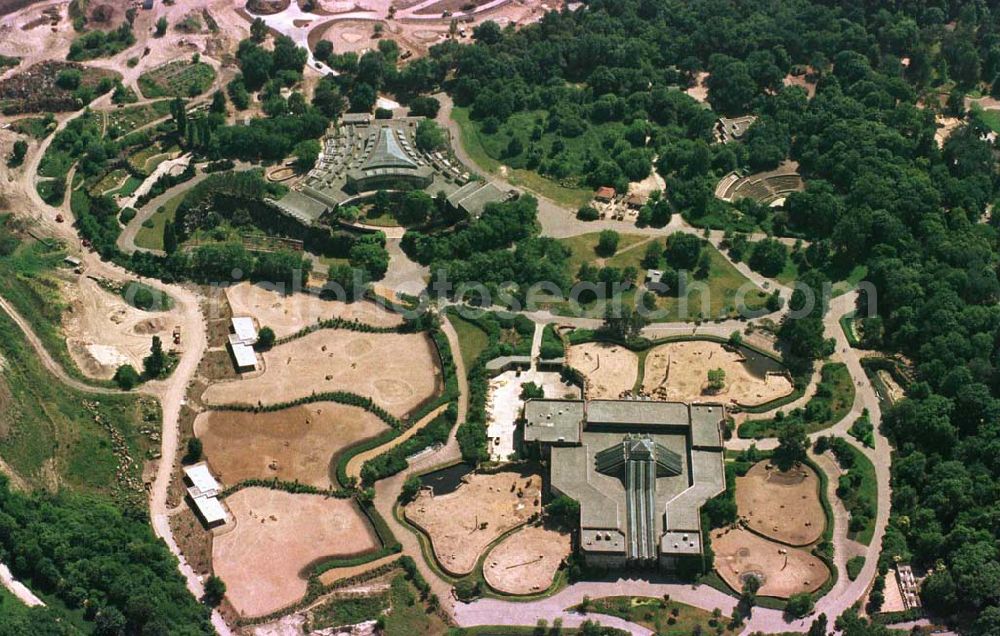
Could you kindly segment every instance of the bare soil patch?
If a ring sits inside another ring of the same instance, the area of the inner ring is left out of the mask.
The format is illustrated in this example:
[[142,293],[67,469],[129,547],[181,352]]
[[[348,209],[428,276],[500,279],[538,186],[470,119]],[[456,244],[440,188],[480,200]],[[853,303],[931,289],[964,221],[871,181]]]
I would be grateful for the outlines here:
[[541,526],[530,526],[513,533],[490,551],[486,558],[483,568],[485,579],[490,586],[498,591],[510,594],[531,594],[546,590],[552,583],[560,564],[570,554],[572,547],[570,534]]
[[638,356],[633,352],[619,345],[607,343],[590,342],[569,347],[567,353],[567,363],[582,373],[586,379],[585,395],[589,399],[611,398],[616,399],[633,389],[638,376]]
[[110,379],[121,364],[130,364],[139,371],[142,367],[142,359],[149,354],[153,336],[159,336],[166,350],[173,348],[172,329],[182,322],[177,311],[159,312],[146,312],[128,305],[122,298],[103,289],[92,279],[80,276],[78,284],[63,285],[63,293],[69,305],[64,324],[69,352],[82,371],[90,378]]
[[249,403],[273,404],[291,401],[320,392],[342,390],[373,398],[376,402],[398,417],[404,417],[435,394],[441,373],[434,345],[425,333],[405,334],[389,333],[371,334],[339,329],[324,329],[310,334],[274,348],[263,354],[265,371],[253,378],[211,385],[202,398],[208,404]]
[[226,296],[234,316],[253,316],[261,326],[270,326],[279,338],[293,334],[321,319],[338,318],[357,321],[379,327],[394,327],[403,324],[403,317],[366,299],[350,303],[322,299],[315,295],[304,293],[285,295],[248,282],[226,288]]
[[0,0],[0,15],[7,15],[16,11],[20,10],[33,4],[37,4],[43,0]]
[[406,518],[421,528],[430,537],[436,559],[447,572],[459,576],[467,574],[473,570],[479,557],[489,544],[507,531],[525,522],[534,514],[540,512],[542,482],[540,475],[503,472],[495,474],[471,474],[464,478],[464,482],[455,492],[435,497],[426,489],[404,509]]
[[744,477],[737,477],[735,494],[739,515],[751,529],[765,536],[786,544],[796,546],[807,546],[819,540],[825,527],[826,519],[818,493],[819,479],[815,472],[807,466],[800,466],[783,473],[764,460],[753,466]]
[[743,578],[752,573],[763,582],[757,595],[785,598],[804,592],[813,592],[820,588],[830,575],[828,568],[819,558],[802,549],[786,547],[759,536],[743,528],[727,528],[712,531],[712,547],[715,553],[715,568],[728,585],[738,591],[742,590]]
[[234,529],[213,538],[213,565],[215,573],[226,583],[228,600],[243,617],[261,616],[295,603],[306,593],[307,583],[299,574],[307,566],[320,558],[355,555],[377,548],[378,542],[363,515],[350,500],[328,498],[318,495],[294,495],[286,492],[261,488],[246,488],[224,500],[236,520]]
[[217,477],[225,484],[232,485],[248,479],[271,479],[308,484],[320,488],[330,488],[336,485],[331,474],[332,459],[345,448],[381,433],[389,428],[382,420],[361,408],[329,402],[320,402],[273,412],[206,411],[199,415],[194,424],[195,435],[201,439],[207,459]]
[[[660,345],[651,350],[646,357],[642,391],[659,399],[686,401],[693,401],[710,397],[714,400],[733,402],[748,405],[761,404],[791,393],[794,389],[791,381],[783,375],[771,374],[762,379],[750,373],[743,363],[741,355],[735,351],[728,350],[720,344],[707,341],[692,341],[671,343]],[[719,368],[725,370],[725,388],[716,392],[708,391],[708,371]]]

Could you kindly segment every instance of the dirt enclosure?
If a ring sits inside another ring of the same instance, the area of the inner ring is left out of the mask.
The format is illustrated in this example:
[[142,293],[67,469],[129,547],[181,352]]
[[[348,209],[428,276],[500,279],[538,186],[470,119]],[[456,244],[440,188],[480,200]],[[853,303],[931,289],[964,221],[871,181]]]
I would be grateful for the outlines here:
[[[707,341],[692,341],[663,344],[651,349],[646,357],[642,391],[659,399],[686,401],[695,401],[708,397],[715,400],[751,405],[761,404],[791,393],[793,389],[791,381],[783,375],[769,374],[763,379],[751,374],[744,365],[738,352],[728,350],[720,344]],[[725,386],[721,391],[709,393],[707,389],[707,375],[709,371],[718,368],[725,370]]]
[[470,474],[456,491],[435,497],[427,490],[422,491],[415,501],[405,507],[405,517],[420,527],[430,537],[436,559],[448,573],[459,576],[467,574],[473,570],[479,557],[489,544],[505,532],[528,520],[530,516],[541,511],[541,475],[502,472],[495,474]]
[[758,577],[762,583],[757,595],[785,598],[804,592],[813,592],[820,588],[830,575],[828,568],[819,558],[802,549],[787,547],[761,537],[743,528],[726,528],[712,531],[712,547],[715,553],[715,567],[722,578],[736,591],[742,590],[743,577],[752,574]]
[[818,493],[819,481],[815,472],[807,466],[801,466],[786,472],[782,472],[765,460],[753,466],[745,476],[736,478],[736,499],[739,515],[752,530],[788,545],[803,546],[819,541],[825,527],[826,519]]
[[486,558],[483,568],[486,581],[493,588],[503,593],[523,595],[544,591],[551,585],[561,563],[571,552],[571,534],[539,526],[530,526],[516,532],[505,539],[490,551]]
[[194,424],[195,435],[202,441],[205,453],[214,473],[224,484],[232,485],[248,479],[271,479],[308,484],[320,488],[329,488],[335,485],[331,473],[331,459],[346,447],[379,434],[389,428],[382,420],[361,408],[329,402],[319,402],[274,412],[207,411],[200,414]]
[[264,354],[264,372],[251,378],[214,384],[203,394],[203,400],[208,404],[253,403],[273,404],[286,402],[325,391],[346,391],[373,398],[375,402],[400,418],[434,395],[440,380],[440,370],[436,351],[429,337],[422,333],[412,334],[385,333],[371,334],[339,329],[323,329],[276,347]]
[[224,500],[235,518],[234,528],[215,537],[213,545],[213,567],[216,575],[222,578],[227,587],[227,599],[244,618],[265,615],[297,602],[306,593],[307,581],[299,575],[308,565],[324,557],[353,555],[377,548],[378,543],[363,515],[350,500],[329,498],[318,495],[293,494],[262,488],[246,488]]
[[248,282],[226,288],[225,294],[234,316],[253,316],[261,326],[270,326],[279,338],[293,334],[304,328],[315,324],[319,319],[341,318],[347,320],[357,320],[363,323],[380,327],[394,327],[403,324],[402,316],[367,300],[350,303],[323,300],[316,295],[304,293],[285,295]]
[[63,293],[69,305],[64,326],[68,349],[75,362],[88,377],[107,379],[112,377],[119,366],[129,364],[141,371],[143,358],[149,355],[153,336],[159,336],[168,351],[172,346],[172,328],[181,322],[176,312],[146,312],[130,306],[120,297],[102,288],[92,278],[80,277],[79,284],[63,285]]
[[567,363],[582,373],[586,379],[586,398],[591,399],[611,398],[617,400],[623,393],[632,391],[637,380],[638,368],[638,356],[633,352],[619,345],[605,343],[589,342],[569,347],[567,351]]

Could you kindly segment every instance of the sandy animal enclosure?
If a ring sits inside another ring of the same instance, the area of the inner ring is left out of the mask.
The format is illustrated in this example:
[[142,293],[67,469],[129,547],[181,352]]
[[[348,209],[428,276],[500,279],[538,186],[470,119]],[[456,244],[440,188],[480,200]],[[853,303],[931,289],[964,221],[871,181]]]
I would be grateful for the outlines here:
[[159,336],[166,350],[172,348],[172,328],[181,322],[176,312],[146,312],[130,306],[120,297],[102,288],[92,278],[80,277],[78,284],[63,285],[63,293],[69,306],[63,323],[69,352],[83,373],[89,377],[104,379],[111,378],[120,365],[130,364],[139,371],[142,367],[142,359],[149,355],[153,336]]
[[738,591],[742,589],[742,577],[752,573],[763,582],[757,595],[787,598],[797,593],[813,592],[821,587],[830,575],[828,568],[819,558],[802,549],[787,547],[761,537],[743,528],[727,528],[712,531],[712,547],[715,553],[715,568],[726,583]]
[[625,392],[631,391],[634,387],[638,372],[638,356],[633,352],[619,345],[595,342],[589,342],[569,347],[567,353],[567,363],[582,373],[586,378],[586,398],[591,399],[611,398],[616,400]]
[[346,391],[373,398],[375,402],[401,418],[433,396],[439,382],[440,370],[434,345],[424,333],[406,334],[388,333],[372,334],[340,329],[323,329],[276,347],[263,354],[265,372],[250,379],[223,382],[210,386],[203,395],[203,400],[210,404],[243,403],[282,403],[326,391]]
[[[764,403],[793,392],[793,384],[784,375],[768,374],[764,380],[751,374],[744,365],[738,352],[728,350],[720,344],[707,341],[691,341],[670,343],[657,346],[646,357],[642,391],[659,399],[686,401],[695,401],[708,398],[713,400],[752,405]],[[707,375],[709,371],[721,367],[725,372],[725,386],[721,391],[709,393],[707,389]]]
[[293,334],[304,328],[315,324],[319,319],[341,318],[347,320],[357,320],[363,323],[380,327],[393,327],[403,324],[403,317],[368,300],[349,303],[323,300],[316,295],[305,293],[285,295],[248,282],[226,288],[226,296],[234,316],[252,316],[262,326],[270,326],[279,338]]
[[334,487],[330,468],[332,458],[344,448],[377,435],[389,428],[382,420],[361,408],[330,402],[318,402],[273,412],[207,411],[200,414],[194,424],[195,435],[202,441],[205,454],[215,474],[224,484],[232,485],[248,479],[278,479],[284,481],[295,481],[323,488]]
[[539,526],[530,526],[516,532],[505,539],[489,552],[483,566],[485,580],[493,588],[501,592],[520,595],[536,593],[546,590],[550,586],[561,563],[572,552],[571,536],[567,533]]
[[819,481],[815,472],[807,466],[800,466],[783,473],[765,460],[753,466],[744,477],[737,477],[735,494],[739,516],[756,532],[786,544],[800,546],[812,544],[820,538],[825,527],[826,519],[818,493]]
[[221,577],[227,586],[227,597],[238,612],[245,617],[265,615],[294,603],[306,593],[307,583],[299,574],[308,565],[321,558],[357,554],[378,548],[378,543],[363,515],[350,500],[329,498],[318,495],[295,494],[262,488],[246,488],[225,499],[235,519],[234,529],[215,536],[213,544],[213,567],[215,574]]
[[465,482],[454,492],[435,497],[425,490],[405,508],[406,518],[424,530],[430,538],[436,558],[447,572],[459,576],[471,572],[483,550],[500,535],[525,521],[533,514],[541,511],[541,477],[537,475],[522,475],[518,473],[504,472],[491,475],[474,473],[466,477]]

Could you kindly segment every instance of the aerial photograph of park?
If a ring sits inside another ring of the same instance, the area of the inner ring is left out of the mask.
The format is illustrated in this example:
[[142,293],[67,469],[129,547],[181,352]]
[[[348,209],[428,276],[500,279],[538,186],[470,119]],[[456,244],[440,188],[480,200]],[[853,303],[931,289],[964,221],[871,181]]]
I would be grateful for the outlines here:
[[0,0],[0,636],[1000,636],[1000,212],[1000,3],[975,1],[707,0]]

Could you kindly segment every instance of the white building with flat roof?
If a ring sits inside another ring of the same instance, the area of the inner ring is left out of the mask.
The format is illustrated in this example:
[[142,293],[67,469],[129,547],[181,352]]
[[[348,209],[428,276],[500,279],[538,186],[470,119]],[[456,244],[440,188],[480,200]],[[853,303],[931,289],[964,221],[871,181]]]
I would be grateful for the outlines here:
[[231,321],[231,328],[232,332],[229,336],[229,345],[232,352],[236,367],[238,372],[254,371],[257,365],[257,359],[253,346],[258,340],[258,333],[252,317],[233,317]]
[[200,462],[191,466],[187,466],[183,469],[188,486],[187,492],[199,514],[204,520],[208,527],[212,527],[226,523],[228,517],[225,508],[218,498],[218,495],[222,490],[220,485],[211,473],[206,462]]

